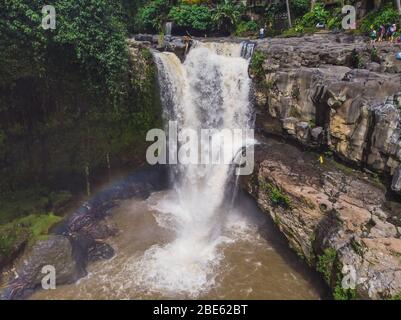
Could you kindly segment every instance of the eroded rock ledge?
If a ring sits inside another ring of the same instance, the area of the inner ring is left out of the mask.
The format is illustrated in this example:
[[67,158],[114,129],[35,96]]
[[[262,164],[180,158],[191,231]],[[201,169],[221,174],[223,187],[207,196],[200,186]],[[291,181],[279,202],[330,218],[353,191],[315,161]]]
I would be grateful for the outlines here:
[[327,148],[346,161],[392,177],[392,190],[401,194],[401,61],[396,60],[395,55],[401,48],[400,44],[391,45],[387,43],[379,44],[374,48],[364,38],[341,34],[316,34],[299,38],[277,38],[259,41],[257,55],[258,60],[251,71],[255,84],[255,94],[257,109],[257,128],[263,133],[274,134],[292,138],[304,145],[320,148]]
[[[330,159],[320,165],[319,155],[313,152],[304,152],[288,143],[262,139],[262,144],[257,146],[255,154],[256,168],[252,176],[243,177],[242,185],[257,201],[261,209],[270,215],[281,231],[287,238],[291,247],[313,267],[318,269],[332,288],[335,298],[347,298],[386,299],[399,295],[401,291],[401,204],[386,200],[384,186],[365,173],[347,168]],[[341,283],[344,278],[342,272],[344,268],[354,268],[356,275],[356,290],[344,290]]]

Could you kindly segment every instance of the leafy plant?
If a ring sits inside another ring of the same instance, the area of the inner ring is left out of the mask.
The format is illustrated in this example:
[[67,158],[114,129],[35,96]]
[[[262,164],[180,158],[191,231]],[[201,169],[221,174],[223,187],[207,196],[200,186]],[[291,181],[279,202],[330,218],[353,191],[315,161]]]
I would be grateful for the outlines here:
[[357,68],[359,69],[363,67],[363,62],[360,55],[357,51],[358,50],[354,49],[353,50],[351,54],[350,60],[350,64],[352,68]]
[[149,31],[154,32],[162,29],[162,25],[166,18],[170,9],[170,0],[152,0],[146,5],[138,10],[138,12],[135,18],[136,24],[134,29],[141,31]]
[[[290,4],[291,12],[294,17],[298,17],[303,15],[309,11],[310,5],[310,1],[308,0],[290,0]],[[287,10],[285,1],[277,1],[275,2],[270,3],[272,4],[266,6],[266,13],[268,17],[274,17],[281,14],[286,14]]]
[[230,0],[224,0],[224,2],[217,4],[216,8],[214,9],[212,19],[214,23],[219,31],[227,32],[231,32],[238,23],[240,18],[244,11],[244,7],[241,2],[239,5],[237,2]]
[[327,283],[331,282],[332,273],[334,265],[335,260],[337,257],[337,251],[331,248],[327,248],[326,250],[325,248],[323,255],[319,256],[316,267],[317,271],[321,272],[323,275]]
[[396,295],[392,297],[392,300],[401,300],[401,292]]
[[337,251],[332,248],[328,248],[324,250],[323,255],[319,256],[316,266],[316,270],[321,273],[322,273],[325,280],[328,284],[334,286],[333,291],[333,295],[336,300],[351,300],[356,298],[356,289],[344,289],[342,285],[342,278],[343,276],[341,271],[340,266],[337,260]]
[[361,24],[360,29],[363,33],[369,34],[372,28],[378,30],[381,25],[394,24],[392,23],[398,24],[400,19],[400,15],[395,8],[391,5],[392,6],[386,6],[377,11],[374,11],[368,14],[363,20]]
[[330,13],[322,5],[318,3],[314,7],[311,11],[305,14],[300,20],[298,24],[304,27],[314,27],[319,23],[327,24],[327,22],[330,16]]
[[48,234],[50,228],[61,220],[61,218],[51,213],[47,214],[37,215],[30,215],[16,220],[10,223],[4,225],[0,225],[0,255],[7,255],[11,253],[11,251],[17,242],[23,241],[27,241],[32,244],[38,240],[42,238]]
[[250,69],[251,71],[256,77],[261,78],[264,76],[263,64],[266,60],[267,58],[266,54],[260,51],[256,50],[253,55],[250,64]]
[[268,195],[270,200],[274,205],[281,206],[285,208],[289,209],[292,207],[290,199],[287,195],[284,194],[282,190],[270,183],[268,183],[263,179],[262,178],[259,182],[261,189],[265,191]]
[[241,21],[237,26],[235,34],[238,36],[245,36],[256,33],[258,30],[258,25],[255,21],[251,20],[252,21]]
[[372,62],[380,63],[380,59],[381,60],[378,54],[377,48],[375,47],[373,47],[370,52],[370,57]]
[[183,4],[174,7],[169,11],[168,17],[178,26],[186,28],[190,28],[195,30],[204,31],[210,31],[213,27],[212,14],[210,10],[207,6],[201,5],[196,5]]

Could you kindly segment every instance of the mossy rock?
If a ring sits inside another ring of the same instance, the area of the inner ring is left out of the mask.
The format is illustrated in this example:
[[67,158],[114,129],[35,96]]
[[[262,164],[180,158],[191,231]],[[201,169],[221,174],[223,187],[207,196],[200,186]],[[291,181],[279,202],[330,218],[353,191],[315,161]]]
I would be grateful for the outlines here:
[[0,267],[14,259],[27,244],[32,245],[42,239],[46,239],[51,227],[60,221],[62,218],[51,213],[50,214],[34,215],[34,214],[17,219],[9,223],[0,226]]

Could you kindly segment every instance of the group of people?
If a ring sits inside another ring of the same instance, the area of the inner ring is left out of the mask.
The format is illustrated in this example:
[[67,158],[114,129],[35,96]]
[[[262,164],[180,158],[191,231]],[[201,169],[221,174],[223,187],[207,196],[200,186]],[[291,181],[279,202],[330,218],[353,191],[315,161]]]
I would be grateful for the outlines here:
[[[378,31],[372,26],[371,29],[371,33],[370,37],[371,39],[371,43],[380,42],[387,40],[391,43],[393,43],[397,41],[396,37],[397,28],[396,24],[388,24],[386,25],[381,25]],[[398,40],[399,41],[401,41],[401,34]]]

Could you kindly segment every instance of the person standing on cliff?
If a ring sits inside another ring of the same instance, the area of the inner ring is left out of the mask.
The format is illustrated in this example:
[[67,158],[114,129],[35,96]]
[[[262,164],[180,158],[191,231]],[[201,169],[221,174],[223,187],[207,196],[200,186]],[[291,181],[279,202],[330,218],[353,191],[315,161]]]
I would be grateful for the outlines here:
[[396,33],[397,29],[396,24],[392,24],[389,29],[389,37],[390,43],[393,43],[394,41],[394,37]]
[[375,43],[377,39],[377,33],[376,31],[372,26],[371,31],[370,37],[371,39],[371,44]]
[[380,26],[379,37],[378,42],[382,42],[384,37],[385,37],[386,29],[384,25],[383,24]]
[[265,37],[265,29],[266,28],[262,27],[259,32],[259,38],[262,39]]

